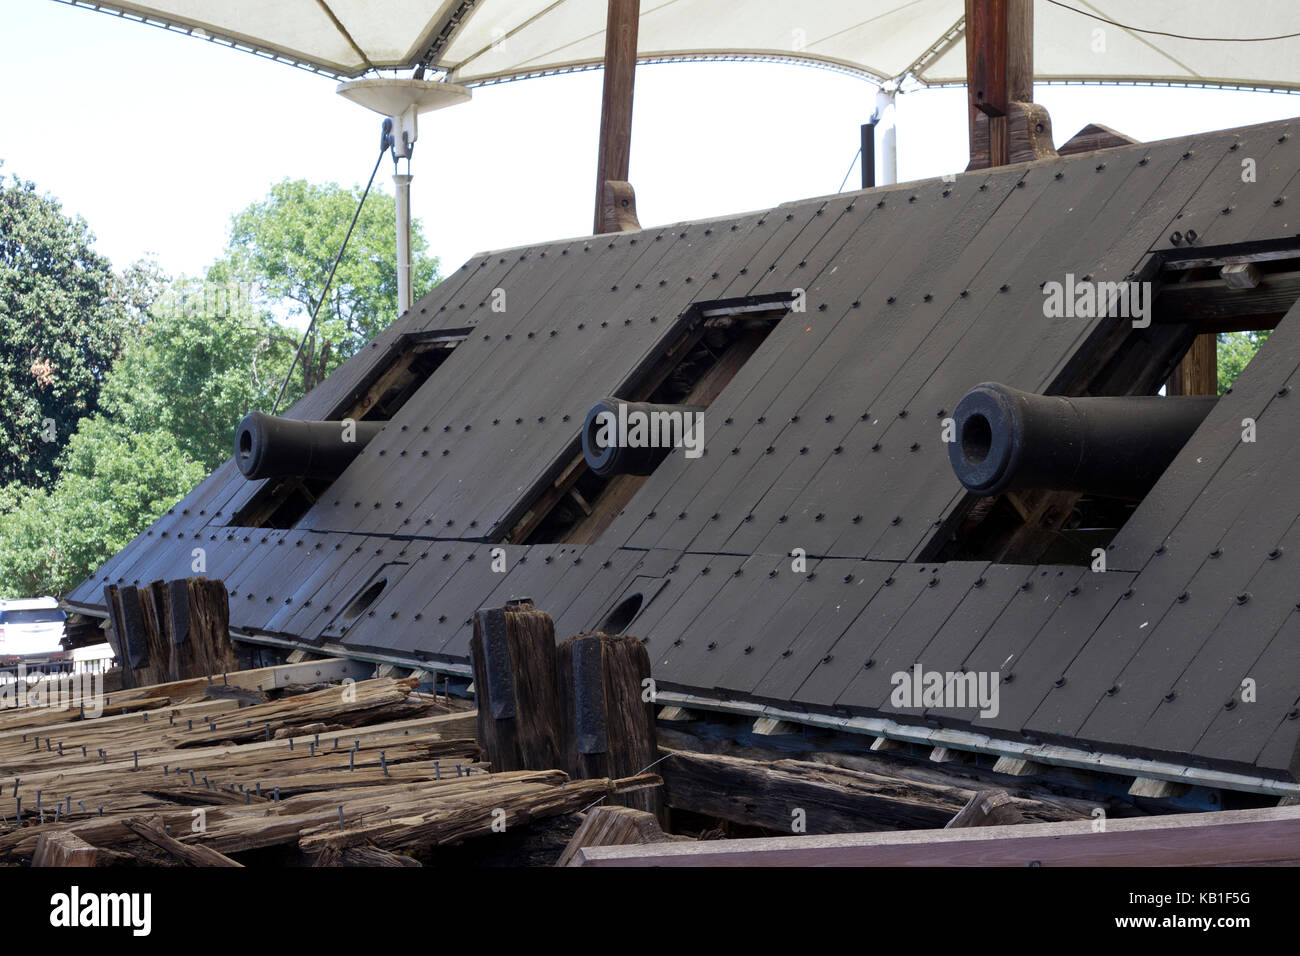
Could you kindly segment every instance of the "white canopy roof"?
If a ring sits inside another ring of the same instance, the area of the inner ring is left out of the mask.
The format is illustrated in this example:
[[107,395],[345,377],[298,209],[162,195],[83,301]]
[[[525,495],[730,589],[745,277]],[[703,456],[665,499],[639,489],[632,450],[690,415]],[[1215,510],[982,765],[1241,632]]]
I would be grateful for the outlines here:
[[[425,66],[453,83],[472,85],[601,65],[607,0],[151,0],[58,0],[145,21],[273,57],[335,77],[353,77],[381,70]],[[1040,82],[1136,82],[1300,90],[1300,3],[1276,0],[1035,0],[1035,72]],[[876,81],[911,79],[926,86],[965,83],[964,0],[641,0],[639,54],[641,61],[739,58],[795,61],[857,73]]]

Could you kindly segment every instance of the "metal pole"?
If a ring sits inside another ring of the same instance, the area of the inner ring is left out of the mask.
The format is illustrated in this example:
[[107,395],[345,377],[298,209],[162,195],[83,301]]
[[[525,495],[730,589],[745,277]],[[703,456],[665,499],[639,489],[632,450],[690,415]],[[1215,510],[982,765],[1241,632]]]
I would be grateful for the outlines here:
[[879,139],[879,147],[878,151],[880,171],[877,185],[890,185],[898,182],[897,157],[896,110],[895,106],[896,88],[882,86],[877,92],[875,129]]
[[396,188],[396,215],[398,310],[399,316],[407,312],[412,306],[411,220],[410,211],[410,185],[412,174],[394,174],[393,178]]
[[876,122],[874,118],[871,122],[862,125],[860,130],[861,142],[861,182],[863,190],[875,187],[875,132]]

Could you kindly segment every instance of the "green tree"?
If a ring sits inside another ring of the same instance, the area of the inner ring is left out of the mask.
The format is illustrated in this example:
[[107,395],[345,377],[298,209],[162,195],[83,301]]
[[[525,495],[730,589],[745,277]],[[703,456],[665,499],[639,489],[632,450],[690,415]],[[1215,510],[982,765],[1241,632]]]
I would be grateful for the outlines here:
[[269,316],[252,311],[246,286],[236,284],[222,285],[181,278],[154,302],[149,315],[107,377],[100,400],[111,419],[131,431],[141,434],[159,429],[169,434],[186,457],[210,470],[230,456],[236,423],[251,408],[270,408],[295,347],[291,335]]
[[[248,282],[258,289],[256,301],[284,321],[301,325],[319,297],[361,196],[361,188],[346,189],[334,183],[320,185],[301,180],[285,180],[274,185],[265,199],[254,203],[233,217],[227,251],[208,273],[213,283]],[[372,190],[364,205],[313,332],[304,347],[290,400],[308,391],[397,317],[395,197]],[[437,282],[437,259],[427,256],[427,243],[417,219],[412,222],[413,295],[418,299]],[[296,343],[299,332],[284,331]]]
[[1220,333],[1217,338],[1217,357],[1220,395],[1230,387],[1269,336],[1269,331],[1245,331],[1241,332]]
[[91,248],[94,238],[83,218],[67,218],[56,200],[38,193],[34,184],[14,178],[8,184],[0,178],[0,484],[17,481],[32,485],[47,485],[57,473],[56,461],[64,441],[82,417],[96,412],[103,377],[118,351],[131,319],[125,284],[114,275],[108,261]]
[[[85,330],[111,328],[114,335],[88,339],[83,352],[100,345],[82,402],[58,422],[58,440],[44,451],[45,479],[37,486],[24,471],[0,472],[0,597],[66,593],[138,534],[230,454],[235,425],[249,408],[270,409],[301,335],[300,329],[324,283],[361,191],[286,181],[274,186],[266,199],[235,215],[228,249],[200,281],[183,277],[170,283],[152,262],[136,263],[115,279],[105,262],[84,247],[83,258],[94,265],[93,282],[67,268],[36,273],[48,278],[32,301],[50,300],[70,316],[81,314]],[[394,199],[373,193],[366,203],[298,372],[286,393],[282,408],[321,380],[396,317]],[[413,222],[414,284],[417,296],[437,282],[436,261],[424,255],[427,243]],[[33,391],[28,378],[59,379],[65,354],[52,351],[54,370],[28,368],[4,395]],[[29,339],[38,331],[40,307],[0,313],[0,336],[8,318]],[[29,227],[19,242],[0,232],[0,267],[5,245],[28,250],[38,246]],[[84,222],[61,220],[68,229],[90,241]],[[8,388],[3,377],[7,340],[0,337],[0,387]],[[0,273],[0,310],[5,307],[4,273]],[[35,191],[24,185],[29,205]]]
[[206,467],[188,458],[167,432],[157,429],[141,433],[115,423],[100,414],[83,420],[62,454],[60,479],[51,489],[8,486],[0,495],[0,598],[65,593],[85,578],[198,483],[206,472]]

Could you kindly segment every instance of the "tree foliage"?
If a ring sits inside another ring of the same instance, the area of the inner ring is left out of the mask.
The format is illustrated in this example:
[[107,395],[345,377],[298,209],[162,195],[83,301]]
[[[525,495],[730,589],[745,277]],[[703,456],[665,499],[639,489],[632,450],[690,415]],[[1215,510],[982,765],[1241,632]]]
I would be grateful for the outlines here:
[[65,216],[56,200],[38,193],[34,184],[15,179],[7,183],[0,178],[0,484],[17,481],[33,486],[46,486],[55,477],[60,446],[82,417],[96,412],[103,378],[120,347],[131,320],[127,285],[115,276],[108,261],[91,248],[94,238],[84,219]]
[[1217,338],[1217,356],[1219,387],[1220,394],[1230,387],[1269,336],[1269,331],[1246,331],[1219,334]]
[[270,408],[293,351],[293,341],[271,317],[252,311],[246,289],[238,284],[218,285],[181,278],[152,307],[148,320],[141,326],[108,376],[102,392],[102,405],[114,421],[137,433],[159,429],[172,436],[181,453],[211,470],[230,455],[236,424],[250,408]]
[[[294,353],[314,297],[319,294],[360,196],[360,190],[287,181],[234,217],[228,248],[202,279],[167,279],[152,262],[135,263],[119,277],[89,247],[91,236],[84,222],[69,220],[27,183],[0,190],[0,401],[0,431],[6,469],[0,472],[0,597],[67,593],[143,530],[230,454],[235,426],[248,409],[270,409]],[[374,192],[367,200],[301,365],[280,406],[283,410],[396,317],[394,199]],[[428,245],[413,222],[414,287],[418,296],[437,281],[436,261],[423,254]],[[56,419],[55,440],[32,450],[29,440],[45,416]],[[21,437],[25,459],[10,450]]]
[[[335,184],[313,184],[303,180],[284,180],[274,185],[265,199],[254,203],[233,217],[227,252],[208,273],[213,283],[248,282],[259,290],[258,302],[283,320],[301,325],[319,299],[361,196],[361,188],[346,189]],[[299,396],[319,384],[341,362],[361,348],[397,317],[395,197],[373,189],[367,198],[296,372]],[[412,220],[412,255],[413,295],[420,298],[437,280],[437,260],[426,255],[427,245],[418,220]]]
[[136,433],[98,414],[81,422],[62,455],[60,480],[51,489],[10,486],[0,494],[0,597],[64,593],[89,575],[194,486],[206,472],[205,467],[187,458],[168,432],[158,429]]

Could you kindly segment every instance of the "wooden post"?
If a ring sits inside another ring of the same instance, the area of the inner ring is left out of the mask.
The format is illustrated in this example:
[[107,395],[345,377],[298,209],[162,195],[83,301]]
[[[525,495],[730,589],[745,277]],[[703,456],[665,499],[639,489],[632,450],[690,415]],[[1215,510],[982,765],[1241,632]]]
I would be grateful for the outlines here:
[[554,626],[550,616],[534,607],[530,600],[523,599],[497,609],[480,609],[475,613],[471,648],[477,709],[478,739],[493,772],[524,770],[552,770],[560,768],[560,721],[555,688],[556,660]]
[[1007,9],[1005,23],[1006,37],[1005,48],[1006,62],[1005,71],[1008,106],[1014,102],[1033,103],[1034,55],[1033,47],[1034,29],[1034,17],[1033,0],[1004,0]]
[[[651,677],[650,659],[645,648],[637,638],[596,633],[575,636],[562,643],[557,650],[557,683],[563,729],[564,769],[576,779],[617,778],[636,775],[655,762],[658,757],[653,702],[647,699],[645,682]],[[647,811],[663,818],[663,801],[659,788],[608,797],[607,802]]]
[[999,124],[988,123],[991,165],[1005,165],[1006,146],[1007,74],[1007,0],[965,0],[967,80],[969,108],[971,163],[977,160],[976,144],[979,113],[1002,120]]
[[223,582],[199,577],[166,582],[159,580],[144,588],[106,586],[104,590],[112,626],[113,648],[121,670],[124,688],[205,676],[218,676],[238,669],[229,631],[229,595]]
[[609,221],[605,212],[605,185],[607,181],[626,182],[628,177],[639,15],[639,0],[608,0],[603,92],[595,200],[594,234],[619,231],[618,223]]
[[1166,384],[1166,395],[1171,396],[1213,396],[1218,394],[1217,355],[1217,336],[1213,333],[1204,333],[1196,336],[1190,349],[1174,370]]
[[123,688],[130,689],[143,684],[138,678],[140,672],[148,667],[148,648],[144,620],[138,590],[132,586],[119,587],[107,584],[104,589],[105,601],[110,616],[113,647],[120,671]]
[[1049,118],[1045,110],[1033,103],[1033,0],[966,0],[966,40],[970,149],[970,170],[1054,156]]
[[[216,677],[238,668],[229,633],[229,595],[223,581],[197,577],[178,582],[170,582],[168,594],[168,603],[171,623],[172,656],[178,660],[177,668],[180,679],[211,675]],[[176,629],[185,626],[184,634]],[[179,606],[183,594],[184,608]]]

